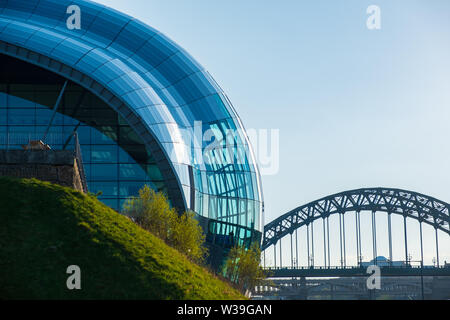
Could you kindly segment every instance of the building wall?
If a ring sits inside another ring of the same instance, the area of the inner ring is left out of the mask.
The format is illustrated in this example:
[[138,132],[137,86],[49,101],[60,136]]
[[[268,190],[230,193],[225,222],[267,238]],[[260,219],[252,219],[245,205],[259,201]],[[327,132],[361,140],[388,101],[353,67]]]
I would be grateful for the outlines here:
[[20,178],[33,178],[61,185],[67,187],[71,187],[79,191],[83,192],[82,181],[74,155],[72,151],[40,150],[33,151],[27,150],[0,150],[0,176],[4,176]]

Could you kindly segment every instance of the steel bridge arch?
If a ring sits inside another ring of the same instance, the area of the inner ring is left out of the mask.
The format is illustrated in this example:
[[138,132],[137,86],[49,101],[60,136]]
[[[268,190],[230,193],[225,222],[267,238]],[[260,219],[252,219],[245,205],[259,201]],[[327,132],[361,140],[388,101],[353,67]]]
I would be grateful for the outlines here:
[[396,214],[415,219],[419,221],[430,225],[450,235],[450,204],[432,197],[415,192],[400,189],[386,188],[364,188],[347,191],[328,196],[293,209],[285,214],[265,225],[262,244],[262,251],[275,244],[286,235],[291,234],[297,229],[305,225],[308,225],[318,219],[324,219],[333,214],[344,214],[348,212],[372,211],[374,212],[381,211],[390,214]]

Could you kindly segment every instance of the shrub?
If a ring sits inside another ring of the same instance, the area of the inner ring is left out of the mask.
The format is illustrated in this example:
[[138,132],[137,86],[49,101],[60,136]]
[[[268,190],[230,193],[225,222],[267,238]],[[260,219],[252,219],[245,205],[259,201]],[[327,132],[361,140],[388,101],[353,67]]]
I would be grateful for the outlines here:
[[146,185],[139,192],[139,196],[131,198],[125,203],[123,213],[132,218],[138,225],[154,234],[195,262],[199,263],[203,263],[206,257],[207,251],[204,246],[205,236],[201,227],[195,217],[195,213],[191,212],[186,212],[179,216],[175,209],[171,208],[167,198],[164,194],[156,192]]
[[205,240],[205,236],[201,227],[195,217],[195,213],[191,212],[186,212],[174,221],[176,222],[173,224],[169,239],[171,245],[179,251],[185,254],[192,260],[198,263],[203,263],[206,257],[207,250],[204,246]]
[[175,209],[171,208],[165,195],[161,193],[157,193],[146,184],[139,192],[139,196],[128,199],[124,206],[123,213],[132,218],[138,225],[154,234],[164,241],[168,242],[169,238],[170,229],[177,217]]
[[231,281],[237,283],[242,292],[248,289],[252,289],[259,284],[267,277],[260,265],[260,261],[261,251],[258,244],[256,242],[248,249],[242,246],[236,246],[231,249],[226,263],[224,267],[227,278]]

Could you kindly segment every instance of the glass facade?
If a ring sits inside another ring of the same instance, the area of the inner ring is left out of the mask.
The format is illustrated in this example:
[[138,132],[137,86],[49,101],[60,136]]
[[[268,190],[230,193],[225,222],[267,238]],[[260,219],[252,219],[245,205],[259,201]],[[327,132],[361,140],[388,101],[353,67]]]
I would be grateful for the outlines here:
[[[59,150],[64,148],[73,149],[73,140],[69,139],[74,129],[78,132],[89,190],[94,193],[103,192],[98,198],[111,207],[119,211],[127,197],[138,195],[138,190],[146,183],[155,190],[167,193],[162,175],[153,158],[139,137],[121,116],[93,94],[76,84],[69,82],[45,141],[54,149]],[[0,149],[19,149],[31,140],[41,140],[48,126],[54,105],[64,82],[63,78],[42,69],[6,56],[0,55],[3,71],[0,76]]]
[[[0,85],[0,125],[1,147],[19,147],[30,139],[41,138],[50,117],[52,107],[65,80],[71,80],[50,131],[53,141],[45,141],[55,148],[63,148],[67,137],[76,127],[80,137],[90,192],[102,191],[101,200],[119,210],[124,200],[146,183],[158,190],[166,191],[175,206],[185,210],[193,210],[201,217],[209,221],[208,230],[216,235],[249,239],[248,231],[260,234],[263,228],[263,201],[259,173],[247,136],[239,118],[227,96],[206,70],[183,49],[158,31],[129,16],[90,1],[78,0],[26,0],[0,1],[0,49],[3,67],[11,61],[20,65],[21,73],[12,69],[4,73]],[[68,5],[79,5],[82,16],[81,30],[69,30],[66,26]]]

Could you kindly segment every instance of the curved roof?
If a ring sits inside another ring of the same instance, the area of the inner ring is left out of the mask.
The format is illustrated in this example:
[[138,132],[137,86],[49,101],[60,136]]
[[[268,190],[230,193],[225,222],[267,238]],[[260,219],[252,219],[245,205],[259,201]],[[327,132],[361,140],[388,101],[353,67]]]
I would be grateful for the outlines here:
[[[202,121],[204,130],[214,124],[224,129],[243,129],[240,121],[227,97],[208,72],[183,49],[158,31],[129,16],[94,2],[81,0],[0,0],[0,48],[2,52],[45,67],[59,73],[93,91],[124,116],[156,154],[156,159],[166,176],[175,171],[176,186],[172,184],[169,188],[181,190],[185,207],[189,208],[189,192],[190,186],[188,166],[192,165],[200,170],[210,171],[215,169],[195,158],[192,145],[186,138],[186,129],[192,129],[195,121]],[[233,165],[235,171],[246,171],[254,173],[252,181],[245,181],[256,186],[251,194],[245,195],[248,199],[262,201],[259,175],[247,137],[243,130],[239,132],[238,142],[245,150],[246,163]],[[81,9],[81,30],[68,30],[66,23],[68,17],[67,8],[71,5],[78,5]]]

